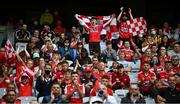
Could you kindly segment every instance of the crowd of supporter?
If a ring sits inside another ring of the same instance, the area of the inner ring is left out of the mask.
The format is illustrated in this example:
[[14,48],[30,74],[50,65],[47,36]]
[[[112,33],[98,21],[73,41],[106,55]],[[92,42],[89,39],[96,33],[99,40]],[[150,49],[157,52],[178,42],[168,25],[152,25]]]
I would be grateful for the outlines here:
[[[167,22],[164,22],[163,26],[159,27],[155,25],[149,26],[145,33],[132,36],[128,31],[126,20],[133,19],[130,8],[128,12],[124,12],[122,7],[118,16],[118,30],[119,36],[115,39],[103,39],[101,33],[102,29],[108,25],[112,19],[111,19],[102,25],[97,25],[97,21],[95,17],[91,18],[91,26],[87,26],[87,24],[83,23],[81,25],[73,26],[70,32],[63,25],[60,17],[56,12],[56,15],[51,15],[47,9],[46,14],[55,21],[45,21],[47,20],[42,18],[39,25],[29,25],[22,21],[15,27],[19,27],[14,32],[15,41],[14,46],[16,58],[15,66],[12,67],[5,58],[5,46],[3,45],[0,52],[0,88],[6,88],[6,93],[0,98],[2,104],[11,103],[21,103],[20,97],[27,97],[32,96],[38,98],[34,101],[31,101],[32,104],[40,103],[39,98],[43,97],[42,103],[84,103],[83,98],[88,97],[90,104],[108,103],[113,104],[118,104],[118,101],[114,94],[116,90],[125,89],[129,91],[125,97],[121,99],[121,103],[145,103],[145,98],[148,97],[152,98],[157,103],[163,104],[166,103],[180,103],[180,26],[178,23],[176,28],[172,28]],[[131,75],[134,70],[138,70],[137,75],[137,82],[132,83]],[[131,65],[133,64],[137,65],[138,59],[140,62],[138,69]],[[74,15],[77,21],[81,21],[78,15]],[[101,46],[101,42],[105,43],[104,47]],[[110,66],[107,63],[112,62]]]

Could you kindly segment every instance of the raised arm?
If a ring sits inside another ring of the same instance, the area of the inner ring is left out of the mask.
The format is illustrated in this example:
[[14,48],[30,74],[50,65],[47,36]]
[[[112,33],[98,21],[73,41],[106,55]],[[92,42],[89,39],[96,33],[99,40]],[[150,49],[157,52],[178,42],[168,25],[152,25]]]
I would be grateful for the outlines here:
[[120,9],[121,11],[117,19],[117,21],[120,21],[121,15],[122,17],[123,9],[125,7],[121,7]]
[[20,62],[24,64],[24,62],[20,56],[19,55],[19,46],[18,48],[15,53],[15,54],[17,58],[18,62]]
[[25,46],[25,53],[28,59],[29,58],[31,57],[29,53],[26,48]]
[[134,19],[133,18],[131,11],[131,8],[129,8],[129,11],[130,19]]
[[142,55],[139,51],[138,46],[137,47],[133,40],[131,36],[130,41],[135,51],[141,59]]
[[111,18],[104,24],[103,23],[103,28],[107,26],[112,20],[114,17],[114,13]]
[[80,65],[78,60],[76,58],[76,64],[73,71],[76,72],[78,67],[81,67],[81,65]]
[[81,19],[80,19],[78,14],[76,14],[75,17],[80,23],[82,26],[85,26],[85,28],[89,28],[89,26]]

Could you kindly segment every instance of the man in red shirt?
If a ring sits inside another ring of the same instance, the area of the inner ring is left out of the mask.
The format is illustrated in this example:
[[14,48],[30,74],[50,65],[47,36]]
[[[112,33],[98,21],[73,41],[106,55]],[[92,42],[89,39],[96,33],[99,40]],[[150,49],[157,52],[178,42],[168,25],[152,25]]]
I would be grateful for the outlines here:
[[164,67],[165,70],[160,72],[160,73],[157,74],[157,79],[159,79],[161,84],[164,86],[162,87],[168,87],[168,79],[169,77],[174,75],[174,72],[170,69],[172,68],[172,64],[171,61],[166,61],[165,64],[165,69]]
[[137,82],[140,88],[140,91],[144,96],[151,95],[151,90],[153,87],[155,79],[156,81],[156,76],[154,72],[150,71],[150,64],[148,62],[144,62],[143,67],[142,65],[142,69],[139,73],[138,71],[138,80],[137,78],[138,82]]
[[180,71],[180,57],[179,59],[178,55],[173,55],[171,58],[173,67],[172,70],[174,73],[179,73]]
[[119,23],[119,39],[120,39],[119,43],[116,44],[120,44],[121,47],[122,45],[124,40],[127,40],[131,38],[133,36],[131,35],[133,34],[129,33],[129,29],[127,24],[126,21],[130,19],[133,19],[133,17],[131,13],[131,11],[130,7],[128,12],[129,12],[128,14],[125,10],[124,12],[124,7],[121,7],[120,9],[121,11],[117,19],[117,20]]
[[101,85],[105,85],[107,88],[107,92],[108,94],[113,96],[113,90],[111,89],[112,85],[108,76],[107,75],[103,75],[105,76],[102,76],[102,78],[100,82],[101,83],[96,83],[92,89],[90,93],[90,96],[96,96],[96,92],[100,86]]
[[129,74],[124,73],[124,69],[123,71],[124,68],[122,64],[120,64],[119,66],[118,64],[117,71],[118,72],[113,72],[112,77],[112,84],[113,84],[112,88],[114,91],[118,89],[127,88],[131,87],[130,86],[130,79],[128,75]]
[[70,101],[70,103],[77,103],[82,104],[83,103],[82,98],[84,97],[85,93],[85,89],[84,84],[83,86],[80,82],[79,75],[77,72],[74,72],[71,74],[72,78],[72,83],[66,86],[65,91],[65,99]]
[[131,49],[130,44],[130,42],[129,41],[125,41],[123,46],[119,46],[119,51],[124,53],[125,55],[125,61],[133,61],[134,57],[134,53],[136,53]]
[[[133,20],[133,17],[131,13],[131,9],[129,7],[129,14],[126,14],[128,13],[123,10],[125,8],[123,7],[120,8],[121,11],[117,19],[119,23],[119,30],[120,38],[122,39],[126,39],[130,38],[131,33],[130,35],[129,31],[129,27],[128,29],[126,21],[129,20],[129,15],[131,20],[132,18]],[[121,18],[122,16],[122,20]]]
[[90,20],[91,25],[89,26],[82,20],[80,19],[78,14],[75,15],[75,16],[77,20],[79,20],[88,32],[89,34],[89,46],[90,54],[94,54],[93,53],[94,50],[98,50],[100,53],[100,42],[101,38],[100,37],[102,29],[105,27],[111,22],[112,18],[108,20],[105,24],[101,25],[98,25],[97,23],[97,19],[94,17],[93,16]]
[[102,76],[103,76],[105,75],[110,76],[110,73],[107,73],[106,70],[106,65],[103,61],[99,61],[97,68],[98,68],[98,71],[97,71],[93,73],[94,77],[98,79],[99,80],[101,80]]

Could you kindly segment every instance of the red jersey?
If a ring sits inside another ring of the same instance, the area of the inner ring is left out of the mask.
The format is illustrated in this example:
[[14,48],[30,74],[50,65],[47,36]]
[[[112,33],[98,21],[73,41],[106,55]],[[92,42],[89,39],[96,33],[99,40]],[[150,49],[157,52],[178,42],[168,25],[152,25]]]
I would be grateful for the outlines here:
[[18,62],[16,64],[16,77],[19,76],[22,71],[23,64]]
[[151,83],[152,80],[153,82],[156,78],[156,76],[154,72],[150,71],[148,71],[148,74],[145,74],[144,71],[140,71],[139,73],[138,71],[138,80],[137,78],[138,82],[138,83],[142,83],[142,85],[140,89],[142,91],[146,91],[152,88],[153,86]]
[[129,88],[130,86],[130,79],[128,75],[127,74],[119,73],[114,72],[112,75],[112,83],[113,85],[112,89],[114,90],[124,88]]
[[176,73],[180,72],[180,65],[177,66],[172,68],[172,70],[175,74]]
[[57,67],[58,67],[56,63],[54,61],[50,61],[49,63],[49,65],[50,63],[53,68],[53,70]]
[[17,83],[18,90],[19,94],[19,96],[32,96],[33,80],[33,75],[32,77],[29,73],[28,76],[30,77],[29,82],[26,82],[28,83],[24,85],[20,80],[19,80],[21,75],[17,77],[16,81]]
[[158,57],[160,61],[160,65],[164,66],[166,61],[169,61],[170,60],[170,56],[166,55],[165,56],[165,57],[160,56]]
[[25,85],[21,83],[17,84],[19,93],[19,96],[32,96],[32,82],[31,82],[29,83],[28,83]]
[[101,80],[102,76],[108,76],[110,79],[111,74],[106,72],[105,72],[102,74],[98,73],[100,72],[95,72],[94,71],[93,76],[99,80]]
[[55,68],[55,71],[51,72],[54,74],[52,75],[56,74],[56,77],[57,79],[62,81],[64,77],[64,72],[62,70],[58,70],[58,68]]
[[127,23],[122,21],[120,21],[119,24],[119,30],[120,38],[125,38],[125,39],[129,38],[131,34],[129,33],[129,29]]
[[168,79],[171,75],[171,74],[164,71],[159,73],[158,74],[158,79],[166,81],[168,81]]
[[[70,103],[81,103],[82,104],[83,103],[82,99],[77,91],[75,91],[71,97],[70,99]],[[74,89],[74,85],[72,84],[70,84],[66,86],[65,89],[65,93],[66,95],[71,93]],[[84,85],[80,84],[78,84],[79,89],[80,87],[80,91],[82,91],[85,95],[85,89]]]
[[0,83],[0,88],[7,88],[7,86],[6,79],[2,79],[4,80]]
[[90,26],[89,28],[85,28],[88,30],[89,34],[89,42],[100,42],[101,38],[100,39],[101,32],[103,28],[103,26],[101,25],[98,25],[94,26]]
[[150,71],[159,73],[164,71],[164,67],[160,65],[161,66],[156,66],[156,70],[155,68],[151,68]]
[[129,49],[121,49],[120,51],[124,52],[125,56],[125,60],[128,61],[132,61],[133,60],[134,52],[133,50]]

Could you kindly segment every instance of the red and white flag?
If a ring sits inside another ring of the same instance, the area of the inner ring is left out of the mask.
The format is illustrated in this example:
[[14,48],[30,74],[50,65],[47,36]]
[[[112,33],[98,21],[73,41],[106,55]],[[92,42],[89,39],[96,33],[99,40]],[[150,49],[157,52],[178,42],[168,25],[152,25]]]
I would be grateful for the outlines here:
[[144,18],[142,17],[137,17],[139,18],[135,18],[127,21],[128,29],[129,27],[129,32],[132,33],[133,36],[135,36],[146,32],[147,30],[147,24]]
[[[98,25],[101,25],[105,23],[110,19],[111,19],[112,15],[108,16],[89,16],[79,15],[79,18],[85,23],[89,26],[90,26],[90,19],[93,17],[97,18],[97,21]],[[115,16],[113,16],[113,18],[110,23],[110,24],[105,27],[102,31],[101,34],[106,34],[106,36],[107,38],[112,37],[110,36],[117,32],[117,21]],[[80,22],[79,20],[80,24],[82,24],[81,21]]]
[[11,66],[15,66],[15,62],[16,64],[15,60],[16,61],[15,51],[10,41],[8,39],[5,45],[5,59],[7,63]]

